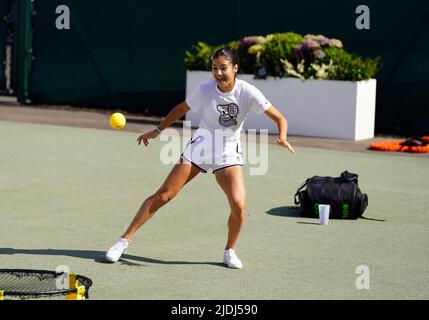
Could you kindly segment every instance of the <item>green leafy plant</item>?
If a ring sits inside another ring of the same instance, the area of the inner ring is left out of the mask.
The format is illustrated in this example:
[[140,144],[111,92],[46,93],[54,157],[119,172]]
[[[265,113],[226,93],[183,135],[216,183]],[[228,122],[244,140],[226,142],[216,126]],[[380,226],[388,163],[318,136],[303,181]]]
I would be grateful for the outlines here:
[[262,45],[261,51],[260,58],[258,62],[261,65],[266,67],[269,75],[280,77],[284,77],[285,73],[281,60],[282,59],[290,59],[293,51],[294,47],[300,44],[304,40],[302,36],[298,34],[291,32],[281,33],[268,35],[266,38],[266,42]]
[[374,77],[377,73],[380,62],[380,57],[373,59],[367,58],[363,58],[355,54],[349,53],[341,48],[332,47],[325,50],[326,56],[324,61],[331,61],[335,68],[328,78],[332,80],[343,80],[358,81],[370,79]]
[[205,43],[200,41],[195,45],[193,47],[195,53],[188,51],[185,52],[185,65],[188,70],[202,70],[207,71],[211,69],[211,58],[214,52],[213,47]]

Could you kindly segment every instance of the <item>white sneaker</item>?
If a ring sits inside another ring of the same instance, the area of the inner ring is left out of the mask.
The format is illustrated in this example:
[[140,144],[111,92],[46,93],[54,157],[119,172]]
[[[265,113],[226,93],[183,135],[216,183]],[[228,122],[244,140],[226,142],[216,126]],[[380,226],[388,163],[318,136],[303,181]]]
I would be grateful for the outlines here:
[[242,262],[240,260],[233,249],[229,249],[224,251],[224,256],[223,263],[228,266],[226,267],[237,269],[241,269],[243,266]]
[[105,256],[107,260],[114,263],[118,261],[122,254],[126,252],[128,245],[131,241],[126,239],[120,238],[119,238],[117,242],[108,250]]

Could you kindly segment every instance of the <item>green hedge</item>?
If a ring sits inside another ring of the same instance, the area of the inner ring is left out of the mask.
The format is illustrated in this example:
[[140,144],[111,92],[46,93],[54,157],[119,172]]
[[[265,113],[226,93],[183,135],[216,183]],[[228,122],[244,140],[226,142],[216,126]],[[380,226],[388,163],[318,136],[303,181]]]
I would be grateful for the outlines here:
[[193,46],[192,50],[185,53],[185,65],[188,70],[198,70],[211,71],[211,57],[218,48],[228,45],[236,49],[240,57],[240,73],[254,74],[256,78],[264,78],[268,76],[283,77],[296,77],[302,79],[321,79],[357,81],[370,79],[375,77],[380,66],[381,57],[373,58],[363,58],[356,54],[348,52],[344,49],[341,41],[337,39],[331,39],[321,35],[309,35],[302,36],[293,32],[271,34],[264,36],[252,36],[244,37],[240,40],[214,46],[201,42]]

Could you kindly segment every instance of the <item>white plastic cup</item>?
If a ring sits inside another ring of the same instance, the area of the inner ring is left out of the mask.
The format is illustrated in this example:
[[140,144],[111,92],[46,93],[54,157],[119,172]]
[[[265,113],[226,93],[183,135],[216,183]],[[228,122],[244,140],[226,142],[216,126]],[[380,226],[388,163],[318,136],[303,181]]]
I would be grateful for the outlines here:
[[329,221],[330,205],[322,204],[320,204],[319,207],[319,214],[320,224],[322,225],[326,225],[330,222]]

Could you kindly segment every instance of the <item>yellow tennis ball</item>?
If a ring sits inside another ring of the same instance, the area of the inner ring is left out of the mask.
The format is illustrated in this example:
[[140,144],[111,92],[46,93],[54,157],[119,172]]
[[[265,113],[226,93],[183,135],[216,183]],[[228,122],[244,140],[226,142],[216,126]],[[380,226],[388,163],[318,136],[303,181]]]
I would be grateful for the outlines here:
[[124,115],[121,113],[113,113],[110,117],[109,121],[110,125],[113,129],[120,129],[124,127],[126,123],[126,119]]

